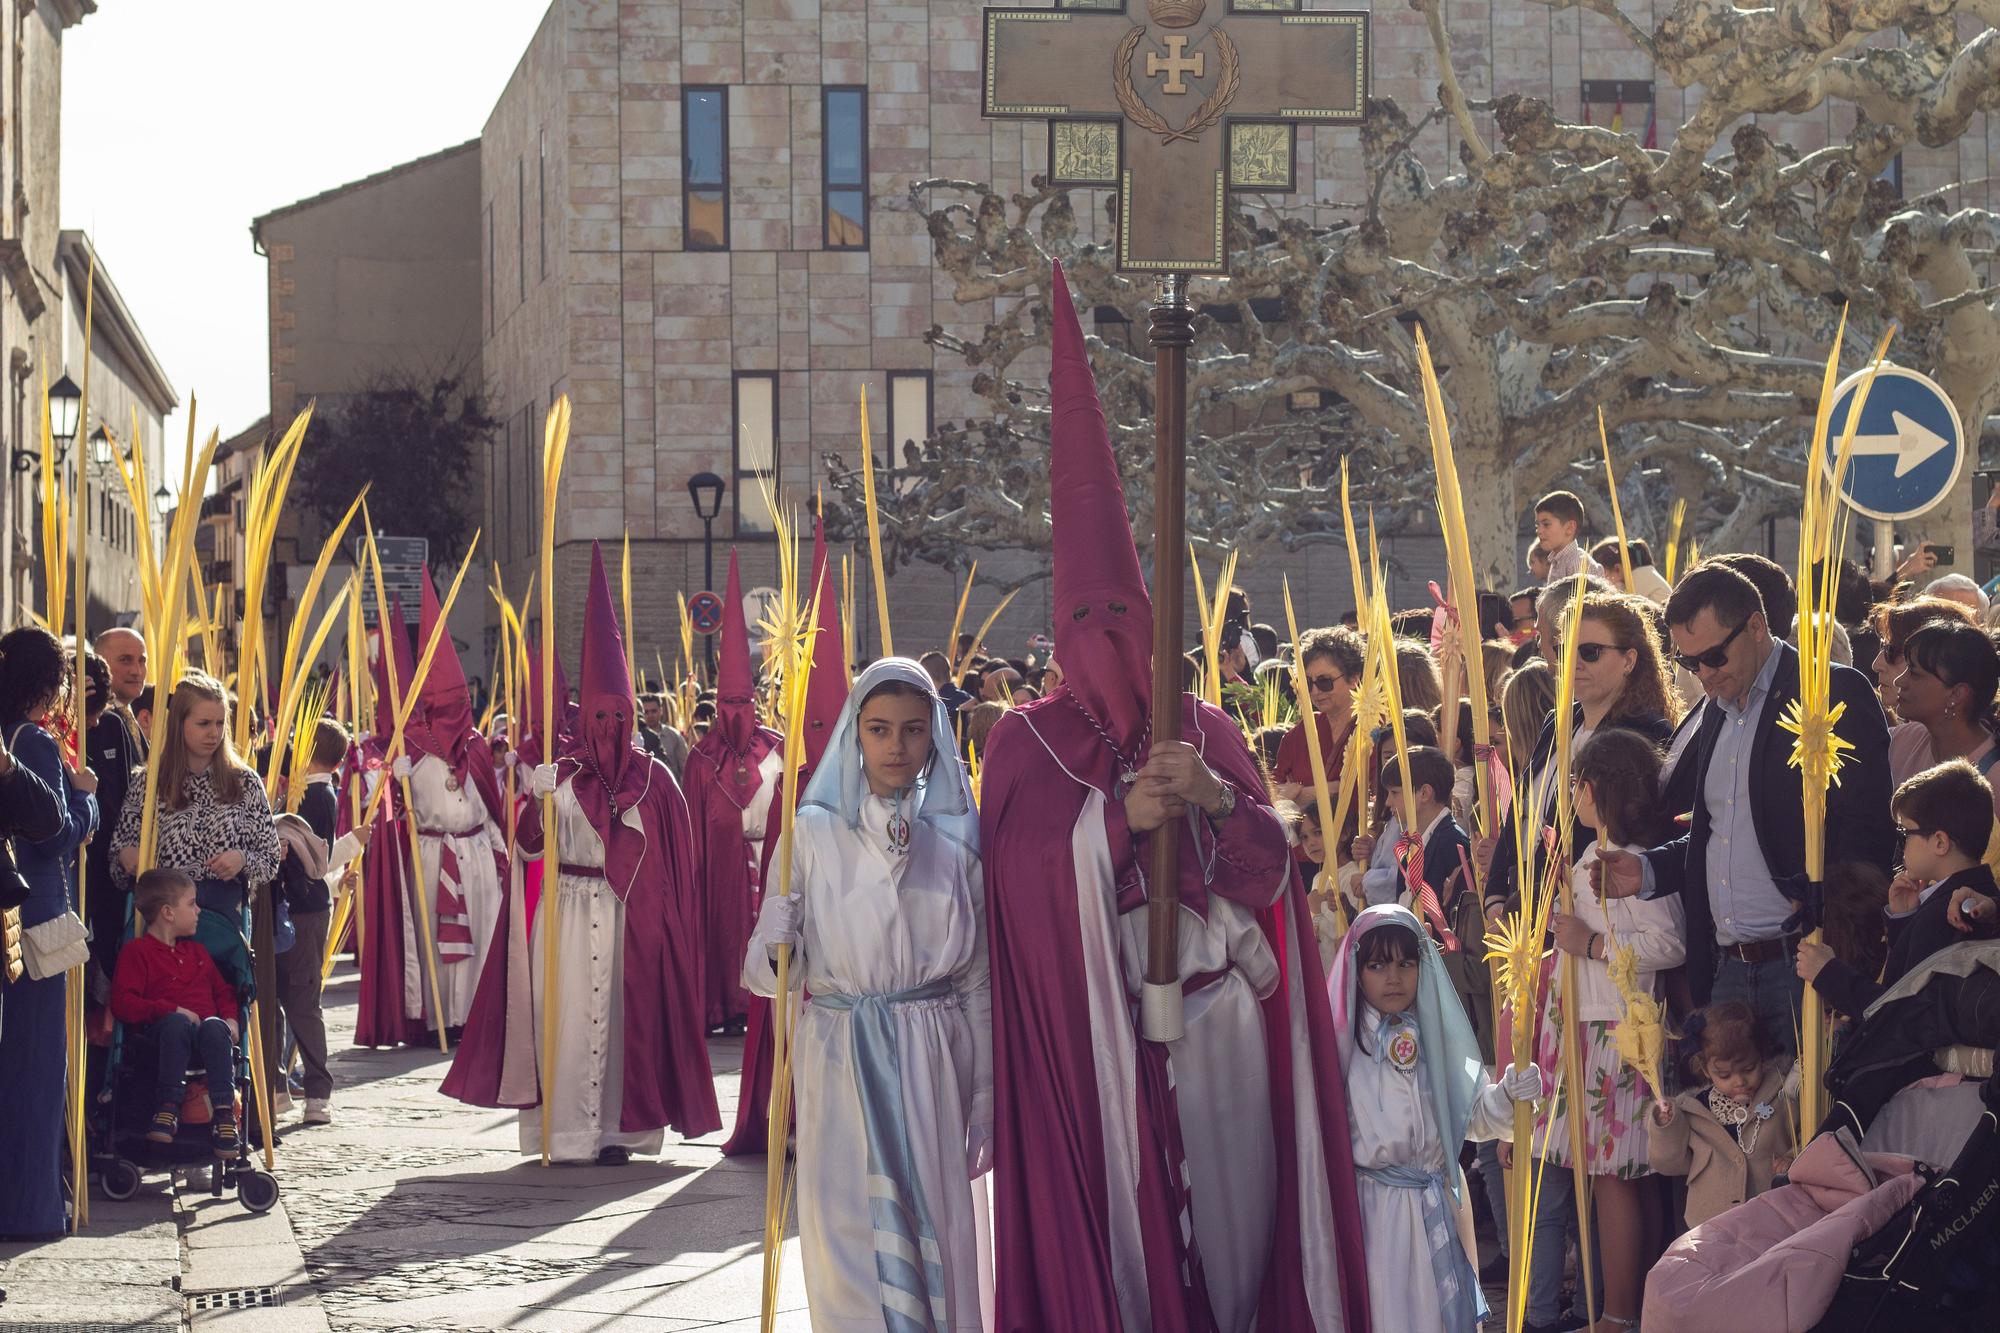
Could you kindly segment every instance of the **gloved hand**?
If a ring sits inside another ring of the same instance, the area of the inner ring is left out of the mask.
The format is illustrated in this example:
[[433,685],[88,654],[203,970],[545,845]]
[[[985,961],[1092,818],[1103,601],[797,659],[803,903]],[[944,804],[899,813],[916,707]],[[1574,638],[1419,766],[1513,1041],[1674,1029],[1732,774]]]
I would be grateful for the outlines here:
[[993,1132],[991,1123],[974,1122],[967,1127],[967,1157],[968,1179],[976,1179],[992,1169],[993,1161]]
[[1523,1068],[1510,1064],[1499,1081],[1501,1088],[1510,1100],[1518,1103],[1531,1102],[1542,1096],[1542,1071],[1532,1062]]
[[413,762],[407,754],[399,754],[392,763],[391,770],[393,776],[399,781],[409,778],[413,771]]
[[774,952],[779,945],[796,945],[801,937],[802,904],[799,898],[790,895],[774,894],[766,897],[762,905],[756,930],[768,950]]
[[553,764],[540,764],[532,767],[528,772],[527,785],[529,792],[538,797],[554,794],[558,784],[557,767]]
[[518,752],[510,749],[504,752],[503,757],[503,763],[506,768],[511,769],[517,766],[519,757]]

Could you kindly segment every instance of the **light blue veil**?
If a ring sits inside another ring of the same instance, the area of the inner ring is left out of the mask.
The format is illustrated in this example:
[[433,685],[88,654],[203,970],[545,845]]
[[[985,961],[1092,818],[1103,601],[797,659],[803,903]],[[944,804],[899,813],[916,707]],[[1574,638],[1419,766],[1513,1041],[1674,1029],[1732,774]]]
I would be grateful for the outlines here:
[[873,690],[892,681],[916,687],[929,699],[932,715],[932,755],[914,784],[914,817],[974,856],[979,852],[978,816],[965,763],[956,754],[952,719],[924,667],[907,658],[885,658],[872,663],[855,681],[819,765],[800,799],[801,807],[819,807],[840,816],[851,830],[859,827],[862,807],[870,792],[864,769],[858,731],[858,713]]

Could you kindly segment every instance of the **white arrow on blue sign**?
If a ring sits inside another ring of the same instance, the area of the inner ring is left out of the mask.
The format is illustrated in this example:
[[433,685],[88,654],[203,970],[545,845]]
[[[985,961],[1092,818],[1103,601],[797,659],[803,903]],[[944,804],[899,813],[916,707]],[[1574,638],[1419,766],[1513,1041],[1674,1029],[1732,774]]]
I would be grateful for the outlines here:
[[[1857,427],[1842,488],[1845,501],[1858,512],[1881,521],[1915,518],[1939,504],[1954,487],[1965,462],[1964,431],[1954,404],[1940,386],[1921,373],[1885,363],[1875,378]],[[1821,464],[1831,473],[1856,395],[1869,374],[1865,369],[1848,376],[1838,386]]]

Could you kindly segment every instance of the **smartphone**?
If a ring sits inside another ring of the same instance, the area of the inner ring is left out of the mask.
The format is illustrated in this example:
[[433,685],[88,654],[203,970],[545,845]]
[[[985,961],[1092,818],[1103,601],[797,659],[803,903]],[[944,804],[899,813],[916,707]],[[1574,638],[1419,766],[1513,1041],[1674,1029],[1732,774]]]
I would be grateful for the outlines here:
[[1955,547],[1947,544],[1925,543],[1923,548],[1932,554],[1939,565],[1950,565],[1955,563]]

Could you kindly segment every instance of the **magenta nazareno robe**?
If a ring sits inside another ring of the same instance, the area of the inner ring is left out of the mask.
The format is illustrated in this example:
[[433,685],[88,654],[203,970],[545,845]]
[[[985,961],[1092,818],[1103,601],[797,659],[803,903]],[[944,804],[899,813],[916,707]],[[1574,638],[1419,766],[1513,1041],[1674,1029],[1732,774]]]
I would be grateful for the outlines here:
[[703,944],[700,985],[705,1026],[710,1030],[747,1018],[750,997],[740,981],[743,958],[760,903],[764,848],[746,838],[744,807],[762,797],[770,810],[765,829],[777,821],[777,793],[768,793],[760,770],[766,755],[782,751],[782,737],[770,728],[753,727],[747,746],[734,751],[714,728],[692,748],[684,768],[683,784],[693,838],[692,862],[699,892],[698,927]]
[[[1231,1285],[1259,1330],[1368,1330],[1367,1282],[1344,1089],[1313,933],[1282,829],[1237,727],[1217,709],[1186,699],[1182,734],[1238,793],[1236,810],[1214,830],[1179,825],[1183,943],[1210,925],[1216,898],[1237,905],[1213,920],[1241,919],[1269,948],[1233,941],[1223,971],[1186,978],[1190,1040],[1168,1049],[1137,1039],[1120,917],[1143,908],[1147,836],[1131,834],[1114,791],[1118,764],[1096,729],[1066,690],[1007,715],[992,732],[983,775],[982,831],[992,959],[997,1129],[994,1179],[997,1328],[1013,1333],[1205,1333],[1218,1327],[1208,1289]],[[1247,1207],[1270,1227],[1268,1252],[1238,1257],[1225,1277],[1219,1257],[1189,1253],[1190,1217],[1219,1202],[1192,1197],[1203,1174],[1195,1155],[1216,1142],[1219,1137],[1268,1141],[1276,1149],[1271,1201]],[[1231,981],[1234,1045],[1260,1040],[1269,1093],[1267,1123],[1211,1123],[1233,1103],[1226,1085],[1200,1109],[1190,1103],[1203,1071],[1188,1066],[1206,987]]]
[[[669,1127],[689,1139],[721,1128],[704,1036],[696,1016],[695,901],[685,802],[666,767],[635,750],[625,764],[646,766],[636,791],[628,778],[620,787],[618,814],[622,830],[610,840],[606,874],[626,906],[623,981],[623,1099],[617,1128],[624,1134]],[[509,883],[510,903],[500,919],[459,1049],[440,1090],[458,1100],[483,1107],[520,1108],[539,1104],[540,1094],[529,974],[533,932],[520,899],[520,876]],[[516,831],[522,855],[539,852],[543,843],[540,804],[529,801]],[[596,783],[577,758],[564,758],[557,767],[562,780]],[[623,828],[624,815],[636,809],[640,829]],[[642,859],[629,860],[622,843],[643,848]]]
[[[424,1044],[427,1032],[421,1019],[408,1017],[404,1001],[405,960],[402,935],[407,905],[413,899],[406,827],[407,811],[386,768],[377,767],[381,780],[391,783],[365,843],[362,866],[359,967],[360,985],[354,1044],[365,1047]],[[380,765],[379,751],[364,741],[364,762]]]

